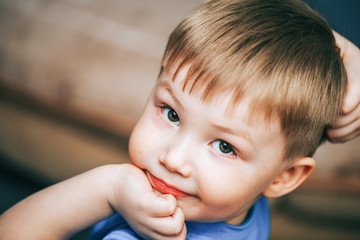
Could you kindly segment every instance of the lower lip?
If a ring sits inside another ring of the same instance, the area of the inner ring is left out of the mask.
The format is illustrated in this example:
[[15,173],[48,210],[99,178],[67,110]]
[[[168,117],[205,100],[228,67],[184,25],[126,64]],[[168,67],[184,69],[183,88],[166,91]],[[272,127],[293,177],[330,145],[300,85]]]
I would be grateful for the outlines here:
[[175,197],[187,197],[192,196],[188,194],[171,186],[168,185],[161,180],[157,178],[150,173],[148,171],[148,176],[152,185],[154,188],[162,193],[166,194],[170,194],[174,196]]

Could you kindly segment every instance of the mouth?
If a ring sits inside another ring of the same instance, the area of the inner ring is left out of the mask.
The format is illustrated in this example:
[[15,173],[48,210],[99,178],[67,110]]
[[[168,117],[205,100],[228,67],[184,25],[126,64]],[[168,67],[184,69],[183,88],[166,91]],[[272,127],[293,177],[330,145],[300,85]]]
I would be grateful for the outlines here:
[[155,189],[164,194],[170,194],[174,196],[175,197],[187,197],[191,196],[191,195],[187,193],[180,190],[173,186],[168,184],[162,180],[154,176],[149,172],[146,172],[151,184]]

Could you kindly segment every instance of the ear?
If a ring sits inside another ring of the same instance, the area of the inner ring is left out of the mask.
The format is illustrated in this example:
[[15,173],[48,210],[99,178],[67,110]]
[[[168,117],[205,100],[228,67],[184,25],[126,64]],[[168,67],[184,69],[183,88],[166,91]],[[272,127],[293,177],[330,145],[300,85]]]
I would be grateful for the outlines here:
[[291,165],[281,172],[279,174],[271,184],[267,187],[263,193],[264,196],[271,198],[276,198],[291,192],[294,190],[309,177],[315,168],[316,164],[314,158],[301,158],[297,160]]

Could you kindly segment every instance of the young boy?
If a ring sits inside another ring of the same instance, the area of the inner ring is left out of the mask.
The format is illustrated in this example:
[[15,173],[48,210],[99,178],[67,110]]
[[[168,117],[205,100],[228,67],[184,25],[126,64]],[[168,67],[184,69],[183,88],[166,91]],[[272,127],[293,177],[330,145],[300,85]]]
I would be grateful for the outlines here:
[[311,174],[315,167],[315,162],[311,157],[324,138],[325,129],[340,115],[346,88],[346,72],[332,32],[324,20],[299,0],[219,0],[207,2],[177,27],[171,35],[163,59],[160,74],[143,114],[132,133],[129,145],[129,152],[133,164],[103,166],[55,185],[31,196],[7,211],[0,219],[0,239],[45,239],[64,238],[85,227],[113,215],[96,225],[92,239],[138,239],[142,237],[156,239],[251,239],[267,239],[269,235],[269,214],[265,197],[278,197],[293,191]]

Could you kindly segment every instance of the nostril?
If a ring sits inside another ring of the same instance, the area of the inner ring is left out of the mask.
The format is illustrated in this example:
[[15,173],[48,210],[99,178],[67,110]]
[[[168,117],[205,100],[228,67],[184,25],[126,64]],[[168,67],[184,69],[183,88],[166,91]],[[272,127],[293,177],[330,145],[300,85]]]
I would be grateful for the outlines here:
[[160,164],[164,165],[165,163],[164,164],[165,160],[166,154],[159,154],[158,159]]
[[190,176],[191,174],[191,167],[189,164],[182,160],[178,158],[171,158],[168,156],[159,157],[159,161],[160,165],[164,166],[169,172],[175,173],[180,175],[186,178]]
[[181,171],[178,172],[184,177],[187,178],[191,176],[191,166],[188,164],[187,164],[183,166],[181,170]]
[[164,160],[160,160],[160,162],[168,171],[173,172],[178,172],[179,166],[176,165],[170,162],[166,159],[162,159]]

